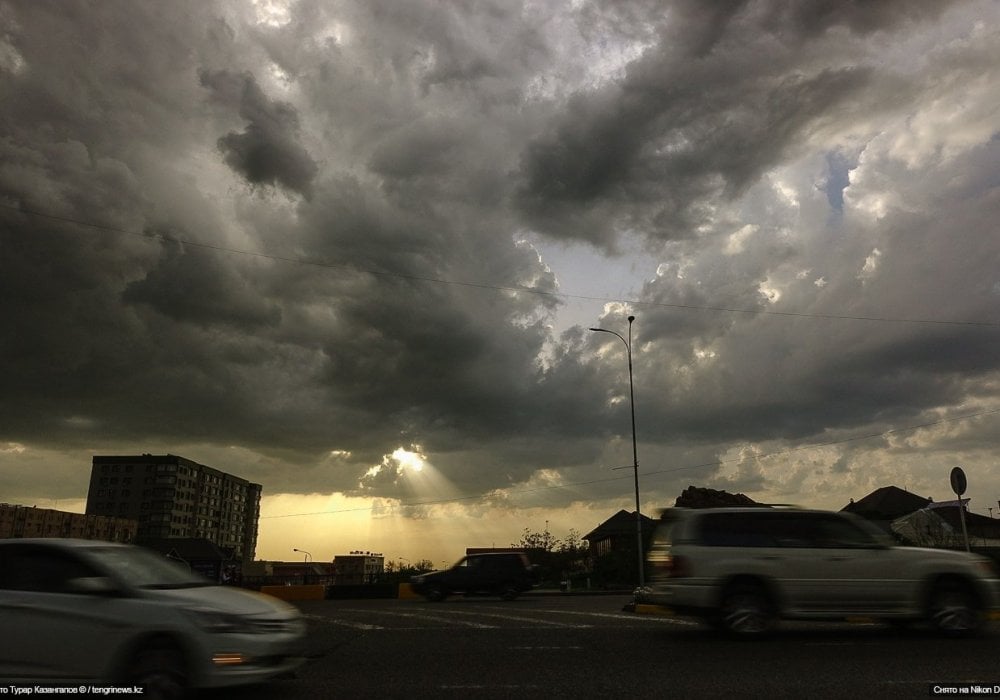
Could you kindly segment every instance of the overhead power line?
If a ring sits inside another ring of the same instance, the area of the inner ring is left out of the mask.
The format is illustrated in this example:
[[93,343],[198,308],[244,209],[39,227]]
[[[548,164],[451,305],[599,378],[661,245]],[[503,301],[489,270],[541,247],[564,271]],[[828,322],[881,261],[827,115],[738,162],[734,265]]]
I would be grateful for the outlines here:
[[738,308],[734,307],[656,302],[558,292],[525,286],[500,285],[361,268],[352,265],[251,251],[196,241],[158,232],[140,232],[47,213],[21,207],[0,203],[0,207],[28,215],[114,233],[164,241],[186,246],[280,262],[330,269],[336,269],[378,276],[451,286],[517,293],[524,293],[563,299],[570,299],[608,303],[618,303],[647,308],[668,308],[691,311],[826,320],[997,328],[1000,322],[982,321],[814,313]]
[[[802,451],[884,437],[989,415],[1000,414],[1000,407],[963,415],[890,430],[806,445],[794,448],[756,455],[754,459],[758,460],[769,459]],[[632,475],[626,475],[562,484],[511,490],[505,493],[513,496],[613,482],[632,478]],[[679,467],[639,472],[642,477],[660,476],[679,472],[720,466],[741,461],[742,457],[725,460],[718,460]],[[484,500],[489,498],[489,493],[419,501],[401,502],[392,506],[404,508],[438,505],[474,500]],[[260,519],[275,519],[340,514],[354,512],[369,512],[375,510],[377,506],[360,507],[353,508],[264,516]]]

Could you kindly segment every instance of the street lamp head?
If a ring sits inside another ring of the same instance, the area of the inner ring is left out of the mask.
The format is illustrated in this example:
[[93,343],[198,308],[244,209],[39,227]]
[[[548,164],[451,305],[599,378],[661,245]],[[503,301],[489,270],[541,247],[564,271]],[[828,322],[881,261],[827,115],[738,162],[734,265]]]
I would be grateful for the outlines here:
[[635,316],[633,315],[631,315],[627,317],[627,319],[630,323],[634,321],[635,320]]

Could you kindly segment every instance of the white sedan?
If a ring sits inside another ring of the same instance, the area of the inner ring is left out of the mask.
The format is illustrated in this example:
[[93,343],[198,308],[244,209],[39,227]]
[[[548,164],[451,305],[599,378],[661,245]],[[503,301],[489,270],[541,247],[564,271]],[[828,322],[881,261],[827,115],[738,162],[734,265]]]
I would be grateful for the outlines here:
[[132,684],[145,687],[147,697],[180,697],[190,687],[214,687],[257,682],[291,671],[303,661],[304,622],[295,607],[274,598],[239,589],[215,585],[165,557],[139,547],[95,541],[64,539],[0,539],[0,678],[13,682]]

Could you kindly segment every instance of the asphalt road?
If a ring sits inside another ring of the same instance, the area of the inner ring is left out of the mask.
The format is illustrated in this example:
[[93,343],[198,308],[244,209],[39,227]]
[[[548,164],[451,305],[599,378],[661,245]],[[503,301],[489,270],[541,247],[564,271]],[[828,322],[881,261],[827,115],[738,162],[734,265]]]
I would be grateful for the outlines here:
[[550,596],[530,594],[510,603],[491,598],[455,598],[439,604],[405,600],[300,602],[310,624],[310,661],[291,679],[215,695],[236,698],[572,698],[923,698],[932,696],[932,689],[971,683],[1000,696],[1000,631],[994,626],[982,637],[966,640],[943,639],[924,629],[900,631],[872,623],[836,624],[788,623],[767,640],[747,642],[727,639],[689,620],[623,613],[626,596]]

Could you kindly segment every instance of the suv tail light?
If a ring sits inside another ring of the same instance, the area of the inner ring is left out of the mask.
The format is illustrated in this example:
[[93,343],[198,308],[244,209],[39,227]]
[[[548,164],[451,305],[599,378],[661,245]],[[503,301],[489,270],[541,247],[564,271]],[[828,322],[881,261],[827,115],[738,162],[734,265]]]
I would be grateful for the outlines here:
[[666,554],[661,555],[651,562],[657,574],[664,577],[673,578],[687,577],[691,575],[690,568],[690,563],[687,557],[675,555]]

